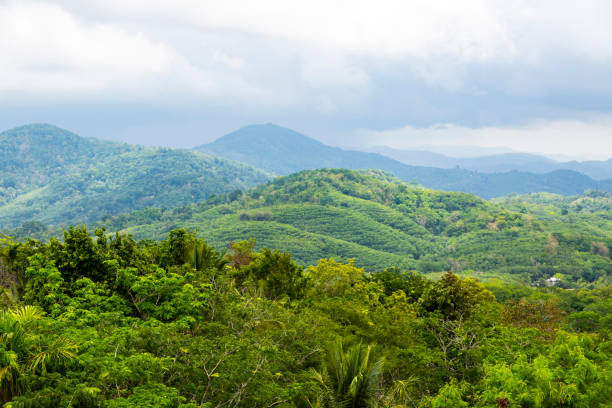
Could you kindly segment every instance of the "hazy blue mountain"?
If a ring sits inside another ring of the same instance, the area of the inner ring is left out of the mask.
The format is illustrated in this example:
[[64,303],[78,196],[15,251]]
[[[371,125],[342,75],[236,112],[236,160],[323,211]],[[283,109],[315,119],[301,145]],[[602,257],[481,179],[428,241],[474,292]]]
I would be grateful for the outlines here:
[[612,159],[609,159],[605,161],[585,161],[581,162],[573,161],[562,163],[560,167],[572,170],[581,172],[593,178],[598,179],[607,179],[612,178]]
[[545,173],[557,170],[571,170],[582,173],[596,180],[612,179],[612,159],[605,161],[576,161],[560,162],[541,155],[525,153],[508,153],[468,158],[452,157],[433,152],[417,150],[401,150],[382,146],[369,149],[369,151],[376,152],[409,165],[438,167],[443,168],[453,168],[458,167],[479,172],[490,173],[506,172],[514,170],[537,173]]
[[250,187],[268,180],[268,174],[245,164],[239,163],[189,150],[148,148],[79,137],[73,133],[48,125],[28,125],[0,133],[0,228],[17,226],[25,221],[36,220],[48,224],[78,223],[99,219],[104,216],[155,205],[169,208],[203,200],[212,195]]
[[491,173],[477,172],[461,168],[443,168],[409,165],[377,153],[346,150],[329,146],[292,130],[271,124],[247,126],[220,138],[212,143],[196,147],[197,150],[244,162],[278,175],[286,175],[297,171],[321,168],[378,169],[388,171],[405,182],[416,182],[430,188],[442,190],[469,192],[485,198],[495,197],[511,193],[548,192],[566,195],[580,194],[587,189],[612,189],[612,181],[597,181],[578,172],[563,170],[540,174],[523,171],[512,171],[501,173]]

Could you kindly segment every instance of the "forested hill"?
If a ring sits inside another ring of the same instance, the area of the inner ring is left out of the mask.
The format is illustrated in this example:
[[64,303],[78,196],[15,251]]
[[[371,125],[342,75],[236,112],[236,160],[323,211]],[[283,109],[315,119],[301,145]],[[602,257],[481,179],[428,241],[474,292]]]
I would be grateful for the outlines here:
[[210,195],[245,189],[269,180],[269,175],[248,165],[188,150],[148,148],[79,137],[71,132],[48,125],[28,125],[0,133],[0,227],[15,227],[28,220],[35,220],[47,224],[71,224],[95,220],[105,216],[150,206],[173,207],[204,200]]
[[522,209],[512,211],[469,194],[434,191],[408,185],[382,171],[357,171],[322,169],[294,174],[254,188],[240,195],[214,197],[201,204],[182,207],[173,210],[147,209],[107,219],[102,225],[109,231],[123,230],[138,238],[162,239],[170,230],[178,226],[197,229],[198,235],[219,248],[223,248],[230,242],[254,238],[258,248],[268,247],[291,252],[297,261],[304,265],[316,263],[317,259],[332,257],[339,260],[355,259],[355,265],[368,268],[403,267],[427,273],[451,270],[484,276],[496,276],[530,282],[538,282],[560,273],[568,285],[594,281],[612,274],[612,262],[606,249],[612,247],[612,237],[608,231],[595,229],[579,234],[568,228],[557,228],[556,220],[544,220]]
[[73,172],[77,172],[89,166],[92,162],[103,161],[110,157],[131,151],[139,150],[138,146],[133,146],[90,138],[85,138],[63,129],[48,124],[33,124],[16,128],[0,133],[0,159],[1,181],[0,185],[3,198],[18,195],[33,188],[44,186],[59,176]]
[[596,180],[577,172],[569,170],[559,170],[548,173],[540,174],[518,171],[499,173],[482,173],[458,168],[448,169],[408,165],[379,154],[347,150],[331,147],[289,129],[270,124],[246,126],[209,144],[196,147],[197,150],[248,163],[278,175],[285,175],[302,170],[322,168],[379,169],[387,171],[406,182],[416,182],[429,188],[440,190],[469,192],[484,198],[491,198],[513,193],[548,192],[566,195],[580,194],[586,190],[597,188],[612,192],[612,180]]

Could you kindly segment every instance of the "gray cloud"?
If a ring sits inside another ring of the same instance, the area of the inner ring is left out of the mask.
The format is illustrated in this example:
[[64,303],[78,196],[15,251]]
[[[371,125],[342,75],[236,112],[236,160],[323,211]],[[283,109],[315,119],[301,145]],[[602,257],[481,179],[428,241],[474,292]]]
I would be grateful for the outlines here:
[[[371,1],[342,2],[230,1],[223,2],[134,0],[128,2],[112,0],[62,1],[10,1],[0,5],[0,126],[7,127],[22,121],[51,121],[92,136],[103,136],[150,144],[192,145],[204,142],[245,123],[274,121],[335,144],[354,144],[358,129],[394,133],[393,129],[427,129],[438,124],[451,124],[457,128],[522,129],[536,123],[585,123],[584,133],[599,129],[599,120],[612,112],[612,47],[612,3],[605,1],[543,1],[491,2]],[[498,145],[511,145],[509,133],[497,132]],[[608,148],[593,137],[593,152]],[[180,137],[165,137],[174,130]]]

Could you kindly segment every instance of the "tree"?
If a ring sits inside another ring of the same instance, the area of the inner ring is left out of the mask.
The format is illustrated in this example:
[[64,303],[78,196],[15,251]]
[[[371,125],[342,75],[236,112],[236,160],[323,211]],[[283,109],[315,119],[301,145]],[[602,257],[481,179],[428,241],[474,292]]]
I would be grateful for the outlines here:
[[70,227],[68,231],[64,231],[64,241],[63,243],[55,239],[51,240],[49,246],[49,256],[54,262],[56,266],[66,281],[72,282],[82,277],[87,277],[96,282],[104,282],[110,280],[109,272],[103,263],[106,259],[105,249],[103,245],[95,243],[88,233],[85,226],[78,228]]
[[303,295],[307,282],[302,273],[303,269],[291,259],[291,254],[287,253],[281,253],[276,250],[272,251],[266,247],[262,252],[254,255],[254,260],[248,268],[248,273],[257,283],[263,290],[266,297],[274,299],[285,296],[295,299]]
[[541,331],[544,336],[550,338],[554,337],[556,328],[565,321],[566,313],[557,306],[556,303],[550,300],[544,300],[537,302],[531,302],[527,300],[511,301],[506,304],[502,313],[502,318],[505,323],[512,324],[519,327],[532,327]]
[[236,242],[232,242],[230,245],[231,252],[228,256],[229,264],[238,270],[242,267],[247,266],[252,262],[253,258],[253,250],[255,246],[256,242],[254,238],[250,238],[249,240],[240,241]]
[[316,266],[310,266],[307,270],[307,277],[311,280],[313,287],[313,293],[317,295],[332,296],[342,296],[346,290],[352,286],[358,281],[362,280],[365,274],[364,268],[357,268],[354,264],[354,260],[350,259],[347,264],[336,262],[332,259],[321,259]]
[[224,254],[221,254],[212,247],[208,245],[205,241],[199,239],[195,239],[192,245],[188,250],[187,259],[188,263],[197,271],[215,270],[218,271],[222,270],[228,262]]
[[48,365],[73,359],[78,346],[67,338],[59,336],[47,336],[38,331],[40,322],[43,317],[42,313],[38,308],[31,306],[25,306],[0,312],[0,397],[5,404],[28,388],[27,376],[38,373],[46,374]]
[[426,314],[431,313],[436,314],[447,320],[451,320],[467,318],[472,311],[481,304],[488,302],[495,302],[495,297],[490,291],[486,290],[482,284],[471,278],[467,278],[462,280],[456,275],[448,272],[425,292],[420,300],[420,306],[423,313]]
[[188,263],[189,255],[192,251],[196,240],[194,231],[193,233],[182,228],[173,230],[168,233],[168,239],[162,242],[161,247],[161,251],[159,265],[166,268],[170,266],[181,266]]
[[[350,347],[345,351],[341,342],[339,341],[327,350],[327,359],[322,372],[312,370],[311,375],[321,388],[321,392],[316,406],[323,408],[365,408],[376,407],[376,399],[379,388],[384,362],[382,358],[376,359],[373,355],[373,347],[359,344]],[[308,405],[313,406],[308,400]]]

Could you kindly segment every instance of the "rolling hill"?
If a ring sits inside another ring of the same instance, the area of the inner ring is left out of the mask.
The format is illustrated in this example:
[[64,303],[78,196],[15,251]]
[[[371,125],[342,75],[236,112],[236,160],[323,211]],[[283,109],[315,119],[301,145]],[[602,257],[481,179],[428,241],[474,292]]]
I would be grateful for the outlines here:
[[170,210],[146,209],[109,218],[99,225],[111,231],[122,230],[139,239],[163,239],[170,230],[181,227],[197,229],[199,235],[220,249],[234,241],[255,238],[259,248],[268,247],[290,252],[303,265],[315,264],[318,259],[332,257],[339,260],[355,259],[357,265],[378,270],[388,267],[415,269],[426,273],[450,270],[485,276],[508,276],[531,282],[547,278],[557,273],[563,273],[572,281],[591,281],[612,274],[612,262],[609,257],[593,252],[593,242],[612,248],[612,236],[606,231],[591,231],[590,235],[555,230],[551,225],[556,220],[543,220],[528,212],[510,211],[501,205],[488,202],[470,194],[435,191],[409,185],[381,171],[358,171],[324,169],[297,173],[254,188],[239,196],[218,196],[201,203]]
[[149,148],[80,137],[68,131],[53,126],[40,124],[21,127],[0,133],[0,228],[15,227],[28,220],[36,220],[46,224],[61,224],[89,222],[105,216],[151,206],[157,206],[170,208],[203,200],[212,195],[250,187],[268,180],[270,176],[264,172],[247,165],[189,150]]
[[220,138],[209,144],[196,147],[196,150],[247,163],[277,175],[286,175],[303,170],[322,168],[379,169],[389,172],[405,182],[415,182],[432,189],[451,191],[469,192],[484,198],[491,198],[513,193],[548,192],[565,195],[580,194],[588,189],[600,189],[612,192],[612,180],[595,180],[583,174],[570,170],[558,170],[543,174],[539,174],[522,171],[512,171],[500,173],[481,173],[469,170],[456,168],[448,169],[408,165],[376,153],[372,153],[348,150],[328,146],[292,130],[271,124],[247,126]]

